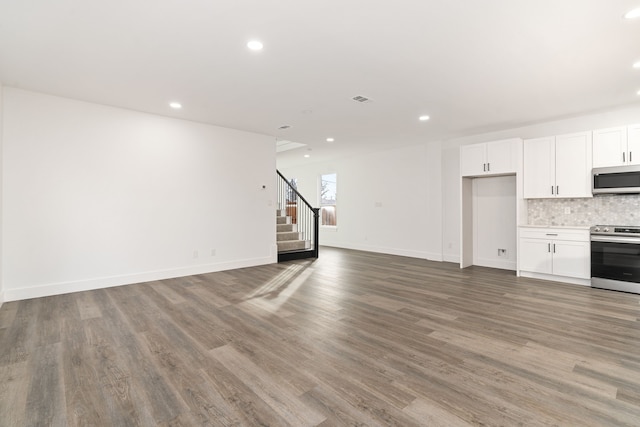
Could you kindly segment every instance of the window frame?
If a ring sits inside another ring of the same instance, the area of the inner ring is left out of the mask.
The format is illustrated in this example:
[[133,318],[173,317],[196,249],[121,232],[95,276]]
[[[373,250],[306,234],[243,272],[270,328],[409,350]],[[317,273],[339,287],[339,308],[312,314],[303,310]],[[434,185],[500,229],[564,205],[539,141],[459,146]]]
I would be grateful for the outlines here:
[[[320,213],[320,227],[324,229],[331,230],[337,230],[338,225],[337,216],[338,199],[337,196],[337,172],[329,172],[325,173],[321,173],[318,178],[318,205],[320,208],[319,215]],[[323,204],[322,190],[323,182],[332,182],[323,178],[326,176],[331,176],[332,174],[335,178],[334,185],[333,198],[334,204]],[[323,224],[323,207],[330,207],[331,205],[334,209],[334,220],[335,224]]]

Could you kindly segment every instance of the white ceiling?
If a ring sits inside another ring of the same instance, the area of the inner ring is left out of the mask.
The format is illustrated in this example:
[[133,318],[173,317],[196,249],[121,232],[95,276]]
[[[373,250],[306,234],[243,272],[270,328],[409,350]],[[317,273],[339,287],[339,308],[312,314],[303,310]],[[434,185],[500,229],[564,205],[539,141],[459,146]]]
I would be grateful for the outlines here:
[[[640,71],[631,67],[640,57],[640,20],[623,20],[621,15],[640,4],[640,0],[286,0],[0,0],[0,80],[6,85],[88,101],[256,132],[307,145],[278,154],[279,161],[289,165],[374,149],[413,144],[496,130],[640,102]],[[246,42],[257,37],[266,45],[262,52],[248,51]],[[350,99],[357,94],[370,97],[374,102],[360,105]],[[181,101],[183,110],[170,110],[168,101]],[[416,120],[422,113],[432,116],[426,123]],[[284,123],[293,127],[283,131],[276,129]],[[335,143],[325,143],[326,137],[335,137]]]

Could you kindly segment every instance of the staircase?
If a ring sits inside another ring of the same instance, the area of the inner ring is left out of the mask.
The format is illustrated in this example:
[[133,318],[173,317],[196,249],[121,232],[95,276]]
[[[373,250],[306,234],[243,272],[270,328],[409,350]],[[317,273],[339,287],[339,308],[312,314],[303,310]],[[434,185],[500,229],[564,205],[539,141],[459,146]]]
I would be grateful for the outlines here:
[[309,250],[311,246],[311,242],[308,240],[302,240],[301,233],[297,231],[297,224],[293,224],[291,216],[286,216],[285,210],[277,210],[276,222],[277,226],[277,238],[278,252],[280,253],[292,251]]
[[276,238],[278,250],[278,262],[307,258],[318,258],[319,208],[313,208],[295,188],[295,182],[291,183],[277,170],[278,178],[277,192],[278,196],[278,208],[276,212],[276,219],[277,233]]

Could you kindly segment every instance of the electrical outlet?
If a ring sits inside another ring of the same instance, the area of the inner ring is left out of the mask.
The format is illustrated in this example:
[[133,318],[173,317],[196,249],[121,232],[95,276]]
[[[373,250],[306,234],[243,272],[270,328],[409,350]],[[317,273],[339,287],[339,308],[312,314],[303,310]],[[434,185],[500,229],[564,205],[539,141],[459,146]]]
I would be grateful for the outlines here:
[[507,250],[505,249],[498,249],[498,256],[501,257],[506,257],[507,255]]

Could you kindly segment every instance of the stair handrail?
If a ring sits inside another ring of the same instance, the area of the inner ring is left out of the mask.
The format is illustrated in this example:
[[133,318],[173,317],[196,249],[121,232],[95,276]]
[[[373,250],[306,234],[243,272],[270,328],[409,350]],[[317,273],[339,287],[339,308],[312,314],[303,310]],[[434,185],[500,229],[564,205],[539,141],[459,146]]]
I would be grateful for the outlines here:
[[313,208],[313,206],[300,194],[296,188],[292,186],[284,175],[278,170],[276,170],[277,174],[288,184],[290,190],[294,190],[293,191],[296,195],[298,197],[311,209],[320,209],[318,208]]

